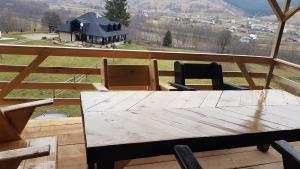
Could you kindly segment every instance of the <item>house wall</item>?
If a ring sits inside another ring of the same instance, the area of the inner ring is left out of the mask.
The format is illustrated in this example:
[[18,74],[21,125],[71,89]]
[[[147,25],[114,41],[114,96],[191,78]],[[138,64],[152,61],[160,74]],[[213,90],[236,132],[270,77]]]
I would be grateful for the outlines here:
[[75,41],[75,36],[76,35],[72,34],[72,40],[71,37],[71,33],[59,32],[59,37],[61,40],[62,41],[66,41],[70,42],[71,41]]

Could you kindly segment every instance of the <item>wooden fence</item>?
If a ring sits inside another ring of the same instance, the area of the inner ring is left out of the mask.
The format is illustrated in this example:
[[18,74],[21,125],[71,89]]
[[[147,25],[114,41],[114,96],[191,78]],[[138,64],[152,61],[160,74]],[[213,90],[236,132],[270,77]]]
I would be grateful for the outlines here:
[[[76,74],[97,75],[101,75],[101,68],[83,67],[55,67],[53,66],[47,67],[39,66],[49,57],[70,57],[88,57],[99,58],[99,62],[102,57],[110,58],[133,59],[142,59],[146,60],[153,59],[157,59],[158,61],[167,60],[199,61],[229,63],[236,64],[240,71],[223,71],[225,77],[236,77],[245,78],[250,89],[261,89],[264,87],[255,84],[254,78],[266,80],[267,72],[249,72],[245,64],[273,65],[272,64],[279,68],[294,72],[299,74],[300,70],[300,66],[282,60],[259,56],[232,55],[222,54],[200,53],[165,52],[157,51],[144,51],[101,49],[70,48],[52,47],[19,46],[14,46],[0,45],[0,54],[15,55],[20,55],[20,57],[26,57],[26,55],[35,55],[36,57],[27,65],[0,65],[0,72],[14,72],[19,74],[11,81],[0,81],[0,104],[12,104],[34,100],[42,98],[13,98],[7,97],[10,92],[15,89],[38,89],[42,90],[49,89],[79,90],[79,91],[88,90],[97,90],[98,86],[97,83],[89,83],[57,82],[47,82],[32,82],[24,81],[31,73],[54,74]],[[79,98],[55,98],[55,105],[79,105]],[[300,84],[296,82],[276,75],[272,76],[272,80],[278,83],[283,83],[295,88],[299,88]],[[173,76],[174,72],[169,70],[159,70],[159,76]],[[209,90],[210,85],[196,85]]]

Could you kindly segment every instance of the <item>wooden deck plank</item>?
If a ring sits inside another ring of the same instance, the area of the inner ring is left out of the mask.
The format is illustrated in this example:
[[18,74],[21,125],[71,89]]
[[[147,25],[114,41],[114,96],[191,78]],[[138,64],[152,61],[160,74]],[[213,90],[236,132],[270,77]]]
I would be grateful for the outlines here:
[[26,128],[33,127],[37,127],[54,126],[66,125],[77,124],[82,124],[82,118],[80,117],[70,117],[70,119],[69,117],[67,121],[65,118],[57,119],[38,120],[30,120],[30,121],[26,126]]
[[86,169],[86,163],[85,148],[84,144],[75,144],[73,145],[59,146],[58,149],[58,168],[61,169]]
[[[210,151],[206,152],[196,153],[197,158],[200,159],[204,167],[207,167],[207,169],[214,169],[214,167],[225,169],[227,167],[235,168],[258,169],[282,169],[282,164],[281,160],[280,155],[276,153],[271,148],[271,153],[267,153],[265,154],[257,151],[255,147],[249,147],[245,148],[231,149],[226,150]],[[80,137],[80,133],[83,142],[83,137],[82,126],[81,129],[75,132],[66,130],[60,131],[58,136],[66,137],[62,139],[64,144],[58,146],[58,169],[86,169],[86,164],[84,142],[80,143],[76,143],[77,137]],[[141,159],[136,159],[131,161],[126,169],[140,168],[151,169],[156,169],[160,168],[165,169],[173,169],[178,166],[175,160],[174,156],[160,156],[156,157]],[[64,129],[65,126],[71,130],[69,119],[69,118],[58,120],[61,126],[56,130]],[[55,120],[46,120],[38,122],[41,126],[45,126],[49,125],[49,122],[55,122]],[[300,151],[300,142],[289,143],[294,146]],[[37,124],[37,121],[31,120],[27,126],[31,126]],[[52,129],[49,129],[49,133],[46,129],[42,131],[52,135]],[[75,144],[68,144],[68,142],[73,143]],[[77,129],[77,126],[73,127]],[[72,121],[75,119],[70,119]]]
[[[263,165],[264,164],[274,162],[278,162],[282,161],[280,155],[274,152],[268,153],[269,154],[262,153],[258,151],[252,151],[248,152],[244,152],[233,154],[229,154],[217,156],[213,156],[201,158],[197,158],[200,162],[204,169],[222,169],[235,168],[239,168],[247,166]],[[164,162],[147,164],[137,165],[126,167],[126,169],[136,169],[140,168],[147,169],[180,169],[179,164],[175,161],[167,161],[169,162]]]

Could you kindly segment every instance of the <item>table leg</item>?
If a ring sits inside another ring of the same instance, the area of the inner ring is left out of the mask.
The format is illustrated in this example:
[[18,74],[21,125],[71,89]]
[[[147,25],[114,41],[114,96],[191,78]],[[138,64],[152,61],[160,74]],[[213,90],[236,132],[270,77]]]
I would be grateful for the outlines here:
[[109,161],[107,160],[105,161],[98,161],[97,164],[97,169],[114,169],[114,165],[115,167],[114,162],[113,160]]
[[88,169],[95,169],[95,163],[88,163]]
[[268,152],[269,148],[270,148],[270,144],[265,144],[263,145],[258,145],[257,148],[259,151],[264,152]]

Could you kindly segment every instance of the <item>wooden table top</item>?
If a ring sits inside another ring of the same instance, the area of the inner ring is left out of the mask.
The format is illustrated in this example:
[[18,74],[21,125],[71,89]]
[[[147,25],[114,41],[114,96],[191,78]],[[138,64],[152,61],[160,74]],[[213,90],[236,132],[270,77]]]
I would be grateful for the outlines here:
[[247,133],[266,132],[271,131],[300,129],[300,98],[281,90],[273,90],[253,91],[248,90],[244,91],[190,91],[180,92],[175,91],[169,92],[157,91],[143,92],[139,91],[113,92],[81,92],[81,98],[87,148],[100,147],[167,140],[218,136],[235,135]]

